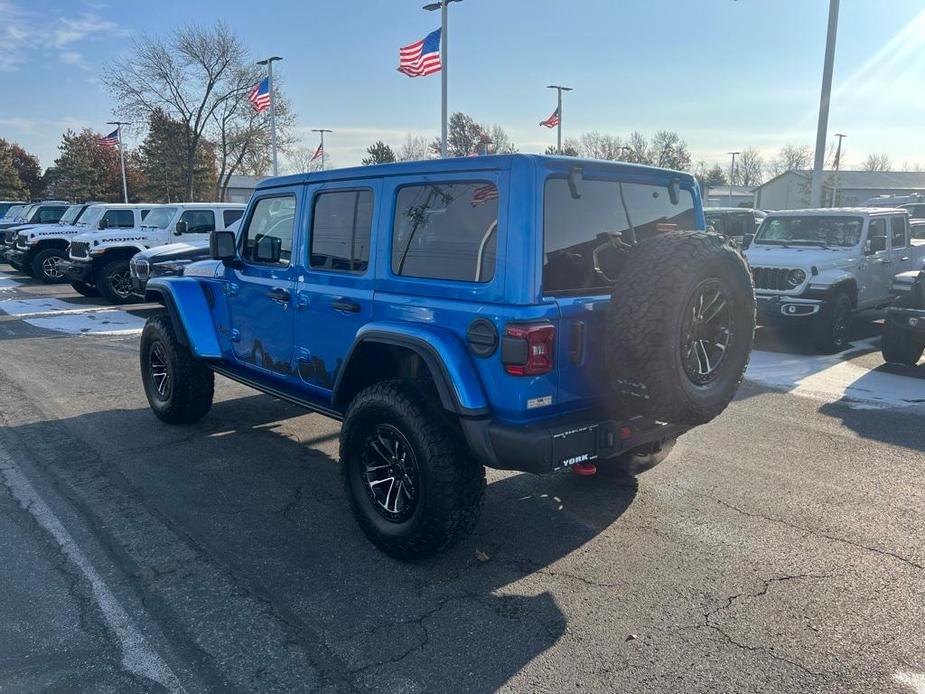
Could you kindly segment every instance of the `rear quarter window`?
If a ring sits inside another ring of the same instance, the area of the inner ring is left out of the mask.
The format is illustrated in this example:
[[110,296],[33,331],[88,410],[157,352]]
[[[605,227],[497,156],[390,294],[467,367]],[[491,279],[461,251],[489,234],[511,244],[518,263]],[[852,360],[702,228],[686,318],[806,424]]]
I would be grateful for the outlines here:
[[494,278],[498,230],[499,193],[497,187],[487,180],[461,183],[437,183],[401,187],[397,195],[392,244],[391,268],[393,273],[400,276],[484,283]]

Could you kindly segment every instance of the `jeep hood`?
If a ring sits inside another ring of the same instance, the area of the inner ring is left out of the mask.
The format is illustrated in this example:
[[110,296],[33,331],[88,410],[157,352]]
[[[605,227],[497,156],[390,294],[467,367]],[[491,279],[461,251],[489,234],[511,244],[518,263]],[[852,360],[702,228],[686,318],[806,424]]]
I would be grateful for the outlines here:
[[209,246],[208,239],[196,239],[198,240],[169,244],[153,248],[139,253],[137,257],[154,263],[171,260],[202,259],[209,255]]
[[76,235],[71,241],[84,242],[95,245],[112,242],[129,241],[142,241],[148,239],[148,234],[138,228],[128,228],[126,229],[118,229],[111,231],[104,231],[84,232]]
[[807,269],[813,266],[820,268],[834,267],[857,262],[858,248],[833,248],[828,250],[817,247],[789,247],[752,245],[745,251],[745,255],[750,265],[760,267],[799,268]]
[[70,236],[75,235],[85,228],[72,225],[48,224],[45,225],[31,226],[26,229],[37,237]]

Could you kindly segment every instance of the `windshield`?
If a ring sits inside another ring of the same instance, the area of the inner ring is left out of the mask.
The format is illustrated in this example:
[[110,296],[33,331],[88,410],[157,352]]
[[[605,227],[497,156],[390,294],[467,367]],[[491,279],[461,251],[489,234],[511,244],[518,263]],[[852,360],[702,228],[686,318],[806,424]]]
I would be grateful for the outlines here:
[[73,224],[75,220],[79,217],[81,212],[85,207],[82,205],[71,205],[58,222],[61,224]]
[[573,197],[567,178],[549,178],[545,185],[544,218],[544,260],[543,283],[545,291],[565,291],[609,288],[625,259],[625,252],[629,246],[659,233],[675,230],[692,230],[698,227],[691,190],[680,189],[677,203],[672,203],[667,185],[656,185],[608,180],[583,180],[580,184],[580,197]]
[[163,229],[167,227],[177,212],[178,207],[161,207],[151,211],[145,218],[142,226],[147,227],[151,227]]
[[34,204],[25,206],[18,214],[17,217],[20,220],[28,220],[32,213],[38,206]]
[[101,205],[93,205],[86,210],[77,223],[80,226],[95,227],[98,223],[105,210],[105,207]]
[[806,216],[769,216],[763,222],[755,238],[754,243],[773,245],[810,245],[852,247],[860,243],[863,219],[859,217],[808,215]]
[[6,212],[3,218],[4,221],[11,221],[17,218],[23,210],[24,206],[20,205],[16,205],[9,208]]

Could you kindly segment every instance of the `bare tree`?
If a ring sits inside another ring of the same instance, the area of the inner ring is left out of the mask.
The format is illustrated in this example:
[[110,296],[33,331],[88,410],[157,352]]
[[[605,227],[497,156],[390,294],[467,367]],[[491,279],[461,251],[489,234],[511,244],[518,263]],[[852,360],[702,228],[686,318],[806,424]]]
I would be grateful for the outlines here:
[[408,133],[404,142],[400,148],[397,155],[399,161],[414,161],[428,159],[433,157],[433,153],[428,141],[425,137]]
[[655,133],[652,139],[650,156],[654,158],[654,162],[657,166],[684,171],[691,169],[691,157],[685,141],[674,131],[661,130]]
[[646,137],[636,130],[630,136],[627,143],[629,149],[626,154],[626,160],[631,162],[645,164],[653,164],[653,158],[652,150]]
[[[321,170],[321,158],[313,159],[318,147],[295,146],[290,148],[287,153],[287,163],[286,170],[293,173],[311,172]],[[325,154],[325,163],[328,168],[333,168],[332,161],[329,155]]]
[[862,164],[862,170],[867,171],[889,171],[892,167],[892,162],[888,155],[882,153],[878,154],[872,154],[874,153],[868,155]]
[[[246,96],[263,76],[263,71],[259,66],[247,64],[237,67],[229,79],[229,86],[233,86],[237,95],[219,104],[213,113],[210,131],[211,138],[216,144],[218,175],[216,186],[216,199],[224,201],[232,174],[240,173],[261,176],[268,175],[272,164],[272,141],[268,111],[257,113]],[[273,96],[276,122],[277,149],[284,153],[295,142],[291,132],[295,119],[289,101],[281,94],[279,78],[274,78]]]
[[795,170],[804,170],[809,168],[812,157],[812,153],[810,147],[806,145],[798,145],[788,144],[781,148],[776,158],[771,161],[768,165],[768,173],[772,176],[777,176],[788,171]]
[[759,186],[763,181],[763,171],[764,163],[759,151],[753,148],[746,148],[741,153],[737,161],[734,174],[733,184],[749,187]]
[[166,39],[155,37],[136,37],[128,57],[116,61],[103,72],[102,81],[117,102],[120,114],[144,120],[158,108],[170,117],[184,124],[184,157],[186,164],[185,194],[189,200],[193,195],[193,174],[198,148],[217,111],[228,101],[242,98],[239,76],[243,65],[249,62],[247,51],[239,37],[224,22],[220,21],[210,28],[194,24],[174,30]]
[[595,130],[581,135],[579,150],[583,156],[594,159],[615,161],[626,159],[624,145],[619,137],[604,133]]
[[489,138],[488,151],[493,154],[505,154],[516,153],[517,149],[506,130],[500,125],[494,124],[490,126],[482,126]]

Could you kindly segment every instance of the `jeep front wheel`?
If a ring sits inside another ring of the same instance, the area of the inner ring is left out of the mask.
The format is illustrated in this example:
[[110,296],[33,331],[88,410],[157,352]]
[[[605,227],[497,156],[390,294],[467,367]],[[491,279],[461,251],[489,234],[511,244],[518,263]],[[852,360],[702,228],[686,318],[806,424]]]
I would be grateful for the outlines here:
[[103,266],[98,273],[96,285],[103,297],[112,303],[117,304],[133,303],[139,299],[133,294],[131,282],[129,259],[116,259]]
[[80,281],[72,280],[70,283],[73,289],[82,296],[92,298],[99,297],[101,292],[94,286]]
[[415,559],[429,556],[453,545],[474,527],[480,512],[485,484],[484,468],[467,455],[458,436],[429,407],[410,385],[399,381],[388,381],[371,386],[357,395],[349,407],[340,435],[340,454],[344,487],[355,517],[367,537],[384,552],[399,559]]
[[852,304],[849,295],[843,292],[837,292],[830,301],[826,303],[816,317],[813,327],[813,343],[816,349],[825,353],[837,353],[847,348],[849,344]]
[[55,284],[65,282],[66,278],[60,268],[60,263],[67,259],[66,251],[52,248],[43,250],[37,253],[31,261],[31,265],[32,273],[34,278],[48,284]]
[[140,366],[143,384],[150,407],[158,418],[170,424],[190,424],[202,418],[211,407],[214,393],[214,374],[202,361],[194,356],[188,348],[179,342],[169,317],[161,314],[148,319],[142,332],[140,351]]

